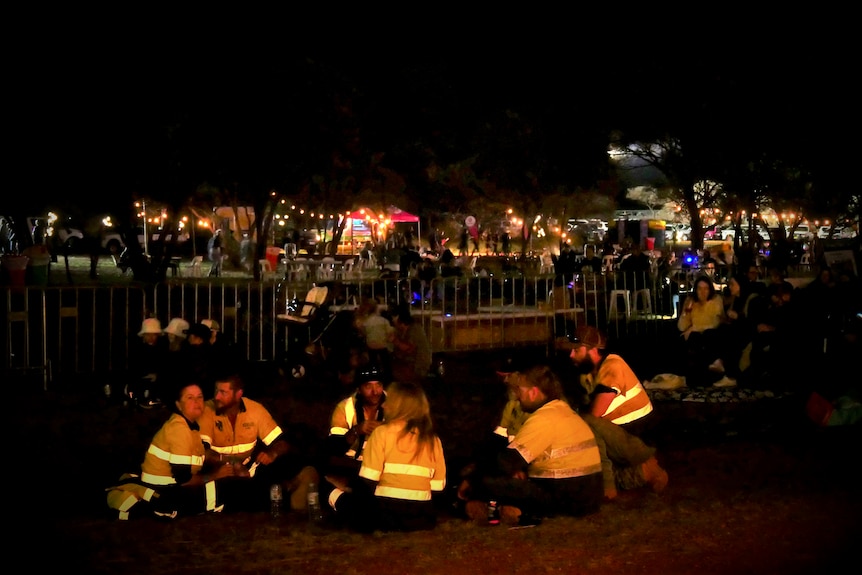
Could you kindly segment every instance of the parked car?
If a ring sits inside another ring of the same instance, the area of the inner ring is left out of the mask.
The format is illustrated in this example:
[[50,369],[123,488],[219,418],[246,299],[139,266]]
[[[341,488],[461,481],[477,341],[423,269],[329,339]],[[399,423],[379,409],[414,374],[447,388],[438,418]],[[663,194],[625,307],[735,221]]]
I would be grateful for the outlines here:
[[[832,232],[831,239],[848,239],[856,237],[856,231],[851,227],[836,227]],[[831,226],[825,225],[819,227],[817,231],[817,237],[820,239],[830,239],[830,234]]]
[[723,226],[719,224],[711,224],[704,229],[704,240],[722,240],[723,236],[721,232]]
[[793,239],[803,241],[808,241],[813,238],[813,234],[807,224],[798,224],[793,233]]
[[[721,240],[728,242],[733,242],[735,236],[736,228],[729,224],[721,228]],[[769,232],[761,226],[755,226],[755,230],[764,241],[770,240]],[[747,224],[744,224],[742,228],[742,241],[747,241],[749,229]]]

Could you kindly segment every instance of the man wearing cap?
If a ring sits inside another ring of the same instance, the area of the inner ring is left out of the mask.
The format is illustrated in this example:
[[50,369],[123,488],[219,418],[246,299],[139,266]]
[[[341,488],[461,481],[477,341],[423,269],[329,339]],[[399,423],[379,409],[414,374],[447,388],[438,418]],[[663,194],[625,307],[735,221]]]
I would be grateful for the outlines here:
[[297,446],[290,443],[282,429],[265,406],[244,396],[244,380],[237,374],[217,376],[215,380],[215,397],[206,402],[203,414],[199,420],[201,439],[207,447],[207,462],[233,465],[241,483],[235,487],[235,496],[243,498],[242,509],[250,511],[266,510],[269,503],[269,488],[274,483],[280,483],[289,496],[290,508],[295,511],[306,510],[306,496],[309,483],[318,483],[319,475],[315,468],[305,464],[305,457],[300,454]]
[[529,415],[506,448],[498,456],[495,469],[478,469],[471,479],[470,500],[465,507],[472,520],[481,520],[487,501],[497,501],[504,521],[524,524],[531,519],[562,514],[581,516],[598,511],[603,495],[602,465],[599,448],[592,430],[564,399],[562,387],[555,373],[548,366],[538,365],[510,379],[510,385],[522,408]]
[[[647,485],[657,493],[662,492],[668,482],[668,475],[659,465],[655,457],[656,449],[644,443],[640,438],[608,420],[594,416],[588,413],[579,413],[595,435],[600,450],[604,487],[604,497],[606,501],[613,501],[618,495],[618,490],[631,490]],[[507,443],[511,441],[531,415],[522,408],[514,392],[515,387],[526,364],[519,366],[510,365],[506,367],[507,371],[497,371],[509,388],[509,400],[503,408],[500,422],[494,431],[494,436],[498,438],[502,437]],[[464,480],[459,488],[458,496],[462,499],[467,499],[470,487],[469,480]],[[466,466],[462,473],[463,478],[467,476],[475,469],[476,463]],[[483,451],[493,450],[493,444],[483,445]]]
[[638,378],[622,357],[616,354],[605,354],[606,336],[593,326],[581,325],[568,340],[559,343],[558,348],[569,351],[569,359],[580,369],[580,383],[586,393],[589,406],[588,412],[597,417],[607,419],[615,424],[625,426],[627,430],[638,435],[644,431],[649,420],[645,418],[654,410],[649,397]]
[[374,366],[363,366],[358,371],[355,379],[356,392],[340,401],[332,412],[328,441],[328,452],[331,456],[330,465],[337,472],[358,472],[367,437],[383,422],[383,404],[385,400],[385,393],[382,372]]

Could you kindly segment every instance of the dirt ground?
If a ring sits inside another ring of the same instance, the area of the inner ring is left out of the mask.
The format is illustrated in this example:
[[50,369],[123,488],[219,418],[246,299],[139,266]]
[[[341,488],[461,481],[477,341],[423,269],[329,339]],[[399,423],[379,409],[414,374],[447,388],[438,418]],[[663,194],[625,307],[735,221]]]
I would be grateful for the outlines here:
[[[6,382],[12,386],[12,452],[22,451],[26,456],[10,458],[13,490],[9,508],[10,549],[27,549],[27,565],[71,569],[86,573],[372,573],[376,574],[543,573],[819,573],[854,559],[862,514],[862,499],[857,484],[860,427],[819,428],[804,418],[804,398],[790,394],[745,400],[705,394],[691,401],[656,398],[657,425],[651,438],[659,448],[659,459],[670,475],[669,487],[660,495],[644,490],[627,491],[592,517],[547,519],[535,528],[511,530],[504,526],[477,526],[454,514],[445,497],[439,501],[440,523],[433,531],[411,534],[353,534],[330,526],[312,527],[304,518],[290,515],[275,523],[266,513],[190,517],[167,523],[145,520],[122,522],[108,518],[103,489],[123,471],[138,467],[151,437],[168,415],[166,410],[134,410],[103,398],[100,381],[86,379],[58,384],[47,392],[26,381]],[[466,354],[448,359],[446,378],[427,382],[436,423],[452,473],[466,459],[479,436],[494,426],[504,399],[504,388],[492,371],[495,359],[491,354]],[[346,390],[329,385],[297,384],[283,380],[271,366],[256,366],[249,395],[263,400],[283,423],[312,442],[326,433],[330,410]]]

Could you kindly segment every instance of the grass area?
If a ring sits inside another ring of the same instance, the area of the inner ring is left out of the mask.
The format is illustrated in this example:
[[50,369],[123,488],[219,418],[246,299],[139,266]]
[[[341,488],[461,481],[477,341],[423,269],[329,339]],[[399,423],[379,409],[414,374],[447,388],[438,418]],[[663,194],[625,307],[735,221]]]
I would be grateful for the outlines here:
[[[14,488],[16,502],[27,509],[12,534],[12,548],[35,540],[50,541],[51,550],[38,559],[42,568],[75,566],[87,573],[289,573],[319,574],[344,573],[402,574],[519,573],[799,573],[820,572],[849,558],[861,528],[862,498],[855,483],[855,459],[860,433],[854,428],[816,428],[803,417],[801,398],[791,397],[745,404],[657,403],[658,423],[654,437],[662,464],[670,474],[670,485],[660,496],[642,489],[628,492],[590,517],[546,519],[540,526],[520,530],[475,525],[450,513],[447,501],[440,501],[440,524],[433,531],[409,534],[381,533],[359,535],[329,526],[311,527],[303,517],[289,514],[275,522],[266,513],[190,517],[167,523],[148,520],[121,522],[106,518],[103,487],[122,471],[138,466],[151,437],[167,416],[166,410],[137,411],[107,402],[85,378],[47,393],[28,391],[14,385],[13,443],[33,446],[21,483]],[[490,366],[493,354],[465,354],[450,361],[445,380],[428,381],[433,414],[453,474],[475,444],[475,439],[492,428],[504,399],[504,390]],[[261,371],[249,396],[263,400],[283,424],[306,430],[313,439],[326,434],[329,412],[346,390],[311,381],[301,385],[288,382],[275,372]]]

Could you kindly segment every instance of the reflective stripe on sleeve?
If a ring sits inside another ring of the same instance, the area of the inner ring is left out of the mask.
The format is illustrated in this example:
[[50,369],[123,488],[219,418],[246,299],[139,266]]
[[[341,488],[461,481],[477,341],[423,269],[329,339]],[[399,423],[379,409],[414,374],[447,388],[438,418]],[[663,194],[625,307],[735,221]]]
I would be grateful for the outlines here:
[[379,481],[381,475],[380,471],[363,466],[360,468],[359,475],[361,477],[363,477],[372,481]]
[[283,433],[279,426],[276,426],[267,436],[262,439],[263,443],[268,446]]
[[164,476],[156,475],[148,473],[142,473],[141,480],[145,483],[152,485],[171,485],[176,483],[176,480],[171,476]]

